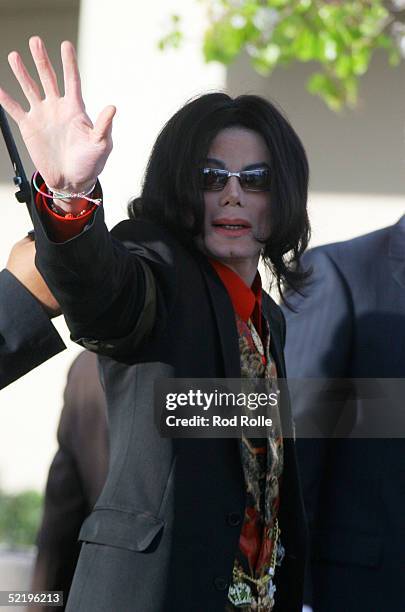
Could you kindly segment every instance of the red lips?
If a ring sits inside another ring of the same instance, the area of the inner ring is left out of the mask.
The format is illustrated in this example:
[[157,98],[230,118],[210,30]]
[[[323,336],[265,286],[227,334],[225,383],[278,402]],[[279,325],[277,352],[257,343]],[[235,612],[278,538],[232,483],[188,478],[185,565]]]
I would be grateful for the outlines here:
[[245,219],[239,218],[217,218],[219,219],[215,219],[212,223],[213,226],[237,226],[245,228],[251,228],[251,224]]

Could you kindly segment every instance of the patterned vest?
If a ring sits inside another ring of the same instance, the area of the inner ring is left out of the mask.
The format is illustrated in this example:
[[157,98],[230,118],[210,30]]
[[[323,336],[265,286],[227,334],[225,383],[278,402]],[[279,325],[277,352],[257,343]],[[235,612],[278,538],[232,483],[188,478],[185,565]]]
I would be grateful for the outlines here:
[[[275,602],[275,586],[273,582],[276,566],[281,564],[283,553],[277,519],[279,504],[279,490],[283,467],[283,443],[279,412],[272,412],[273,425],[268,431],[267,438],[249,438],[242,436],[240,443],[240,451],[245,480],[247,499],[244,518],[239,543],[239,548],[234,564],[232,582],[229,589],[226,612],[238,610],[261,612],[271,612]],[[266,321],[264,345],[250,319],[246,324],[237,313],[236,320],[239,338],[240,357],[242,378],[264,378],[268,381],[269,391],[277,391],[277,373],[275,364],[270,353],[270,330]]]

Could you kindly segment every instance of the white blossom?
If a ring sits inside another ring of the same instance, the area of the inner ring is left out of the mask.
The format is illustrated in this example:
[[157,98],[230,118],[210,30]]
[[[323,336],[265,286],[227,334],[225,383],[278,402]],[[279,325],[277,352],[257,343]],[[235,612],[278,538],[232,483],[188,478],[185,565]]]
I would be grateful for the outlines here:
[[257,46],[254,45],[250,43],[249,42],[246,46],[246,50],[248,54],[252,57],[257,57],[261,54],[260,53],[258,49]]
[[270,8],[262,7],[257,10],[253,18],[253,23],[257,29],[267,34],[271,33],[279,21],[279,13],[275,10]]
[[325,48],[325,58],[332,61],[336,59],[337,55],[337,49],[336,42],[332,40],[328,40],[326,43]]
[[391,0],[391,4],[394,10],[400,11],[404,9],[405,9],[405,0]]
[[236,14],[231,17],[230,21],[233,28],[237,29],[241,29],[245,27],[246,25],[246,18],[240,14]]
[[280,47],[278,45],[272,44],[268,44],[270,45],[267,45],[262,54],[263,59],[269,63],[274,65],[277,61],[281,53]]

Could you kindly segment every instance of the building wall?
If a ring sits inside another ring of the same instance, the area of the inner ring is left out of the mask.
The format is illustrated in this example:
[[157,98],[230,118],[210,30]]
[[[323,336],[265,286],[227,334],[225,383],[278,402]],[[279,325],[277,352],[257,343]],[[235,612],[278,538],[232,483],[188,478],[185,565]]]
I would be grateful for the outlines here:
[[369,72],[361,79],[359,106],[353,110],[344,110],[338,114],[331,112],[320,99],[309,94],[305,88],[306,81],[317,66],[294,63],[287,67],[279,68],[268,78],[261,77],[251,69],[247,56],[243,55],[228,69],[226,86],[231,94],[256,93],[276,101],[284,111],[301,138],[308,154],[311,174],[309,208],[312,227],[312,245],[346,239],[394,223],[404,213],[405,175],[404,167],[405,141],[404,133],[405,111],[403,102],[405,98],[405,64],[395,69],[389,66],[384,52],[374,56]]
[[275,100],[284,110],[302,139],[308,152],[311,169],[311,190],[317,192],[331,192],[341,194],[363,193],[390,195],[403,195],[405,191],[404,157],[405,85],[405,63],[395,69],[389,66],[385,52],[380,52],[374,56],[369,71],[360,82],[360,97],[358,107],[336,113],[329,110],[321,99],[308,93],[305,86],[309,76],[320,68],[313,64],[293,64],[287,67],[277,68],[270,78],[262,77],[253,71],[245,54],[229,68],[227,76],[227,87],[232,94],[251,91]]

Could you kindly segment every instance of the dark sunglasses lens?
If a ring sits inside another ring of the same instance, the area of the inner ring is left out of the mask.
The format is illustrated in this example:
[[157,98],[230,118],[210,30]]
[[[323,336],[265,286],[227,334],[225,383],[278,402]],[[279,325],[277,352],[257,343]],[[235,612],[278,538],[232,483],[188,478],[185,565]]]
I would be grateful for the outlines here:
[[202,171],[202,188],[208,190],[219,190],[223,188],[225,184],[227,179],[227,173],[216,169],[204,168]]
[[264,169],[249,171],[245,172],[241,172],[241,184],[243,188],[247,190],[258,191],[262,191],[269,190],[270,186],[270,176],[269,171]]

